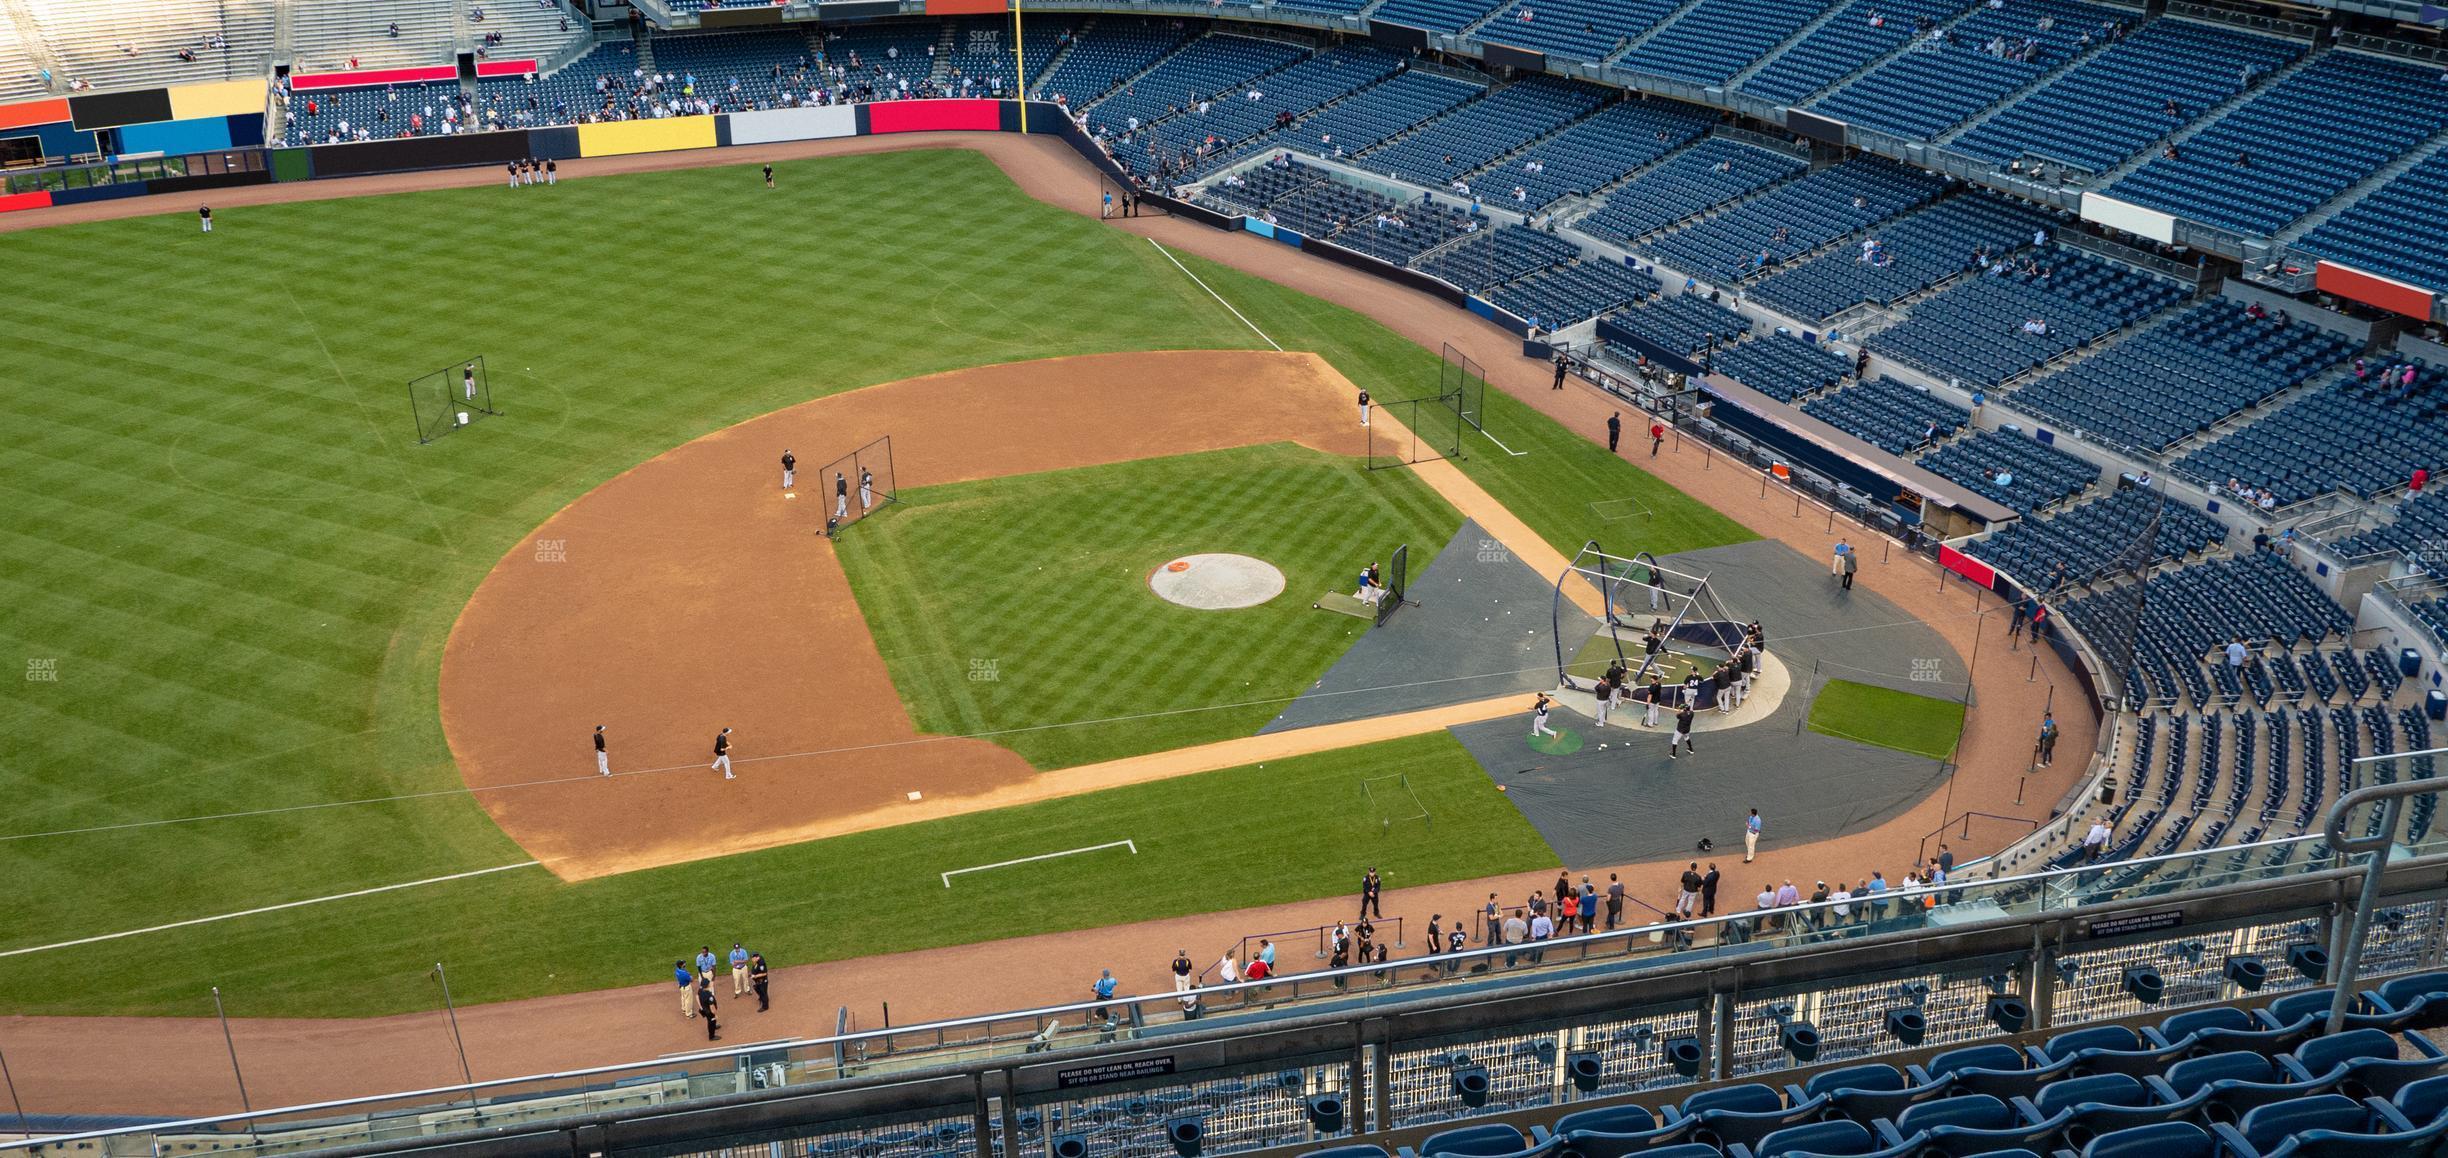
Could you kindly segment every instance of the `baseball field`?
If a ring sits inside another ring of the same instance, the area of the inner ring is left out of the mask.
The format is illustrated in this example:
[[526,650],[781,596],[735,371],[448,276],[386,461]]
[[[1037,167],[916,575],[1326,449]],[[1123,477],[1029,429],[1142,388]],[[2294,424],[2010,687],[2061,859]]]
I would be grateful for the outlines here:
[[[1462,521],[1446,489],[1361,465],[1346,387],[1394,400],[1431,392],[1439,358],[1360,315],[1037,202],[973,152],[936,150],[787,162],[770,192],[743,166],[569,180],[550,190],[466,189],[252,207],[204,238],[182,214],[0,235],[17,294],[0,321],[11,422],[0,424],[8,653],[0,858],[14,901],[0,935],[0,1012],[206,1016],[217,984],[250,1016],[358,1016],[429,1008],[428,969],[442,959],[462,1003],[650,983],[703,940],[747,936],[786,965],[1297,900],[1345,891],[1367,864],[1411,885],[1553,866],[1557,857],[1442,732],[791,842],[728,839],[749,813],[900,796],[889,770],[964,751],[1011,779],[1246,737],[1349,647],[1356,621],[1307,610],[1310,597],[1396,542],[1433,552]],[[1662,555],[1749,539],[1744,528],[1493,389],[1483,419],[1513,453],[1474,453],[1452,466],[1558,552],[1624,528],[1593,511],[1592,496],[1638,500],[1643,548]],[[897,505],[827,542],[814,504],[783,501],[772,478],[776,431],[810,464],[861,443],[870,427],[914,444]],[[1147,571],[1189,551],[1244,551],[1286,572],[1281,606],[1198,614],[1146,598]],[[420,447],[405,383],[482,355],[500,415]],[[1383,842],[1356,785],[1398,767],[1436,820],[1435,841]],[[938,872],[1122,837],[1136,856],[1066,858],[979,877],[948,905]],[[702,769],[718,713],[738,712],[740,782]],[[874,676],[854,681],[789,649],[830,630]],[[1234,378],[1163,372],[1173,358],[1259,368],[1271,341],[1296,357]],[[638,849],[634,871],[557,865],[561,848]],[[586,723],[607,723],[620,776],[595,781]],[[897,744],[860,749],[839,738],[900,712]],[[1024,396],[1035,427],[993,409]]]

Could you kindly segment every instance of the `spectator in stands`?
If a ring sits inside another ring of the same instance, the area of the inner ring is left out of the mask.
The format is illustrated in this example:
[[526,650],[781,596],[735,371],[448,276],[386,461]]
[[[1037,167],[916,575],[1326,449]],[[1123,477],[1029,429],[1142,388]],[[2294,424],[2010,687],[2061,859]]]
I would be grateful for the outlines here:
[[1774,911],[1778,907],[1777,894],[1772,885],[1763,884],[1755,900],[1755,905],[1761,914],[1759,921],[1759,927],[1763,932],[1775,930],[1778,919]]
[[2428,482],[2429,474],[2427,467],[2418,466],[2413,470],[2409,484],[2409,494],[2419,495],[2424,489]]
[[2081,841],[2085,862],[2098,861],[2105,853],[2112,834],[2107,819],[2103,817],[2097,819]]

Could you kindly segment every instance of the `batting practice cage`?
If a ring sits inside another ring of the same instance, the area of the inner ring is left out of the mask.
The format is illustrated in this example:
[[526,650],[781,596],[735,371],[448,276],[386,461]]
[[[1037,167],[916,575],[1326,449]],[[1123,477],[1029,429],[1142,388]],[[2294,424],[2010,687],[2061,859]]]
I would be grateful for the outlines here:
[[1448,343],[1442,346],[1438,397],[1454,397],[1456,408],[1465,424],[1484,433],[1484,401],[1487,383],[1483,369]]
[[888,434],[825,464],[805,481],[822,498],[824,522],[821,534],[831,537],[898,500],[893,463],[891,438]]
[[420,445],[432,442],[456,428],[470,424],[478,418],[501,413],[493,405],[485,359],[479,355],[411,380],[408,385]]
[[[1693,574],[1662,565],[1646,550],[1629,557],[1610,556],[1593,541],[1585,543],[1556,582],[1551,625],[1555,644],[1559,687],[1584,691],[1597,680],[1585,670],[1619,662],[1632,672],[1634,684],[1646,679],[1653,666],[1673,656],[1696,656],[1720,661],[1731,656],[1744,637],[1744,624],[1721,603],[1706,574]],[[1565,583],[1588,582],[1601,594],[1604,610],[1597,633],[1588,640],[1568,640],[1562,623]],[[1652,626],[1662,627],[1669,650],[1648,656],[1642,642]]]

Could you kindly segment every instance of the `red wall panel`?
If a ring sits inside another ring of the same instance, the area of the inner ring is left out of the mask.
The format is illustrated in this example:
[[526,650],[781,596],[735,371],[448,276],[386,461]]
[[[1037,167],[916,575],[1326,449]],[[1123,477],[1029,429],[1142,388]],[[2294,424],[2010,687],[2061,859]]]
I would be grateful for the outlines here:
[[53,204],[51,193],[45,189],[11,195],[0,195],[0,212],[9,212],[47,207]]
[[1986,588],[1994,588],[1996,575],[1993,568],[1942,543],[1939,553],[1939,562],[1945,567],[1956,572]]
[[518,76],[538,71],[537,62],[532,59],[517,59],[513,60],[481,60],[476,63],[475,70],[479,77]]
[[2428,290],[2323,260],[2316,266],[2316,286],[2319,290],[2409,316],[2429,320],[2434,308],[2435,294]]
[[390,84],[453,80],[459,75],[455,64],[407,68],[356,70],[310,74],[292,74],[291,88],[299,92]]
[[1009,0],[926,0],[925,13],[930,16],[942,15],[997,14],[1009,11]]
[[0,106],[0,128],[11,128],[71,121],[71,111],[66,99],[50,99]]
[[1001,102],[989,99],[952,99],[948,100],[917,100],[876,103],[868,106],[870,133],[875,134],[921,131],[971,130],[999,131]]

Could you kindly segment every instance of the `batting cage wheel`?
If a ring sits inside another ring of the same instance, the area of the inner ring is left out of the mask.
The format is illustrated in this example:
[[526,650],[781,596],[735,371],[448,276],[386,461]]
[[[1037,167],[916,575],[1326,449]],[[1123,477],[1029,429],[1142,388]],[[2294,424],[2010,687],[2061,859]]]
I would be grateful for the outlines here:
[[408,387],[420,445],[428,444],[460,427],[472,424],[476,419],[502,413],[494,407],[485,356],[478,355],[410,380]]

